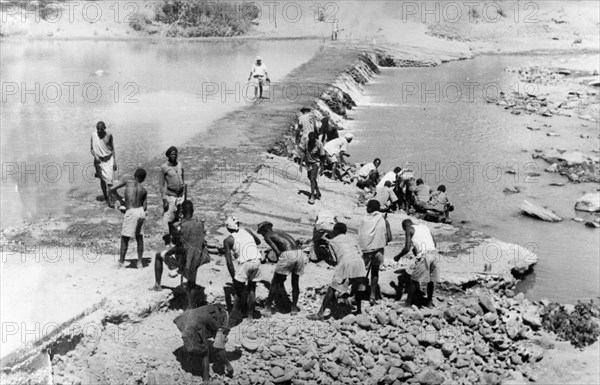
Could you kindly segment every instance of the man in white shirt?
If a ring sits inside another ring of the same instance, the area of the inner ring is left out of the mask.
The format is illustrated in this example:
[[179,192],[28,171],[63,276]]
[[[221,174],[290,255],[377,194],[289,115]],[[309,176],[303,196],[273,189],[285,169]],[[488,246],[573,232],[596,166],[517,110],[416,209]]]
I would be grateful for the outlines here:
[[259,92],[259,98],[262,99],[263,97],[263,86],[265,81],[270,83],[270,81],[266,65],[262,63],[262,57],[258,56],[255,63],[252,67],[248,80],[249,82],[253,77],[258,82],[258,86],[255,90],[255,98],[257,95],[258,90]]
[[328,160],[332,165],[332,174],[331,176],[333,180],[337,179],[342,180],[342,178],[338,171],[338,164],[344,162],[344,156],[350,156],[347,152],[348,144],[352,142],[354,136],[350,133],[346,133],[343,137],[338,138],[326,143],[324,147],[326,154],[327,152]]
[[412,250],[414,257],[414,264],[409,265],[399,277],[398,300],[401,296],[405,285],[408,293],[407,299],[407,303],[410,307],[412,304],[421,305],[414,295],[422,293],[419,285],[426,284],[426,289],[427,295],[425,301],[426,306],[431,307],[434,288],[434,283],[440,283],[439,268],[438,270],[437,261],[439,257],[435,240],[429,228],[425,225],[421,224],[418,225],[407,219],[402,222],[403,229],[405,232],[405,245],[402,251],[393,258],[396,262]]

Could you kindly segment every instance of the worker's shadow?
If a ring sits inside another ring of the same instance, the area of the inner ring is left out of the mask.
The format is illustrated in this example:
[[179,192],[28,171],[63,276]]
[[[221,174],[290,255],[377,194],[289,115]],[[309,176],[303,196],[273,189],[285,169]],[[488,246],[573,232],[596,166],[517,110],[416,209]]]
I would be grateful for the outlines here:
[[[169,304],[169,309],[174,310],[187,310],[188,308],[189,300],[188,295],[184,287],[180,285],[172,289],[173,297]],[[192,300],[194,308],[200,307],[208,304],[207,299],[205,292],[205,288],[201,286],[197,286],[198,291]]]
[[[186,351],[183,346],[175,350],[173,353],[180,364],[183,370],[195,376],[202,376],[202,355],[198,353],[191,353]],[[218,356],[218,351],[211,349],[210,352],[209,359],[212,364],[212,372],[221,375],[225,375],[225,363],[220,360]],[[237,349],[232,352],[226,351],[226,357],[229,362],[238,360],[242,355],[241,350]]]
[[302,190],[298,190],[298,195],[306,195],[304,196],[309,197],[311,196],[311,192],[310,191]]

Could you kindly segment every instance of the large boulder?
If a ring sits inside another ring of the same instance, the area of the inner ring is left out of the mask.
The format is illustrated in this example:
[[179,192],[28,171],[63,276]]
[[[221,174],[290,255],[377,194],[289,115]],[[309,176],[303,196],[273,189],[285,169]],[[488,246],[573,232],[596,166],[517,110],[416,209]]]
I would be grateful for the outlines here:
[[589,193],[578,199],[575,205],[575,210],[581,211],[594,212],[600,212],[600,192],[593,192]]
[[522,203],[520,207],[521,210],[530,216],[546,221],[551,222],[557,222],[562,221],[562,218],[558,217],[553,211],[537,206],[525,200]]

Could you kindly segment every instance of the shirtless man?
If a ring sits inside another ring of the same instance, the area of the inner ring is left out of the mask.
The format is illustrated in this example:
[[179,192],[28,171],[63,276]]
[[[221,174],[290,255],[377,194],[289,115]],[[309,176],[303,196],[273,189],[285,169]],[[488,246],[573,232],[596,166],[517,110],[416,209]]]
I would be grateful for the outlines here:
[[270,83],[270,79],[269,79],[267,67],[262,63],[262,59],[259,55],[256,59],[256,61],[251,70],[248,80],[249,82],[253,78],[257,80],[259,86],[255,90],[255,98],[257,94],[259,90],[259,98],[262,99],[263,97],[263,87],[265,81]]
[[[247,303],[245,304],[248,319],[252,320],[255,306],[255,297],[256,283],[262,280],[261,263],[261,256],[258,246],[261,242],[259,238],[249,229],[243,229],[239,227],[239,221],[234,217],[229,217],[226,221],[226,227],[230,235],[223,242],[227,266],[229,272],[232,279],[235,292],[234,309],[243,308],[241,301],[247,286],[248,294]],[[237,262],[237,269],[233,264],[234,257]]]
[[170,245],[174,230],[173,223],[180,219],[176,217],[178,206],[182,204],[184,200],[184,171],[182,165],[178,160],[178,151],[176,147],[172,146],[165,153],[168,159],[165,163],[161,165],[161,171],[159,174],[159,186],[160,192],[163,202],[164,220],[167,224],[169,233],[163,237],[166,245]]
[[287,295],[284,285],[287,275],[291,274],[292,278],[292,304],[291,315],[296,315],[299,311],[297,306],[299,295],[299,279],[304,271],[304,253],[299,249],[295,239],[283,231],[277,230],[273,230],[273,224],[266,221],[258,225],[257,233],[262,235],[266,243],[270,246],[277,257],[277,264],[274,273],[268,297],[266,301],[266,305],[264,315],[269,317],[273,312],[271,306],[275,293],[279,290]]
[[138,270],[142,268],[142,258],[144,249],[143,234],[142,227],[145,219],[147,207],[147,191],[141,185],[144,181],[146,177],[146,171],[139,167],[134,174],[134,179],[125,181],[116,186],[110,190],[110,194],[114,195],[118,189],[125,187],[124,197],[126,210],[124,216],[121,239],[120,252],[119,268],[123,268],[130,238],[135,237],[137,244],[138,259],[137,266]]
[[[96,132],[93,133],[91,137],[91,153],[94,158],[95,176],[100,179],[100,183],[104,202],[105,200],[110,208],[114,208],[114,205],[108,192],[112,188],[113,182],[113,174],[117,169],[115,148],[112,134],[106,131],[105,122],[99,121],[96,126]],[[102,200],[102,198],[98,196],[97,200]]]
[[202,375],[203,383],[210,383],[210,359],[211,351],[215,352],[217,357],[225,366],[226,375],[233,376],[233,369],[226,356],[225,345],[229,331],[229,317],[227,311],[220,305],[207,305],[194,309],[188,310],[176,317],[173,321],[181,332],[184,345],[184,350],[189,354],[196,354],[201,357],[202,367]]
[[155,285],[150,289],[157,291],[162,290],[161,283],[164,263],[171,270],[176,270],[180,273],[187,279],[188,307],[193,309],[197,305],[195,301],[201,291],[200,287],[198,269],[202,265],[211,261],[205,252],[205,231],[203,222],[194,217],[194,207],[192,201],[186,201],[182,204],[183,218],[180,222],[173,223],[177,230],[175,240],[175,247],[156,254],[155,259]]
[[437,264],[438,255],[436,242],[429,228],[425,225],[416,225],[411,220],[407,219],[402,222],[403,229],[405,232],[405,245],[403,250],[393,258],[397,262],[411,251],[412,251],[415,257],[414,264],[409,265],[405,270],[398,278],[397,299],[401,298],[403,290],[406,289],[408,294],[406,302],[410,306],[414,304],[420,305],[414,296],[415,292],[420,292],[420,284],[423,283],[427,285],[426,306],[432,306],[432,302],[434,287],[434,283],[440,280]]

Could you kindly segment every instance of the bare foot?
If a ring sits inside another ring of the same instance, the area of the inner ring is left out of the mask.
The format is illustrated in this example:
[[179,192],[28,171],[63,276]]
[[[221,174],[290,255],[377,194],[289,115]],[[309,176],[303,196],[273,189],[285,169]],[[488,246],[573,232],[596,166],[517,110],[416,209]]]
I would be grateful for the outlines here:
[[138,261],[137,264],[137,269],[142,269],[143,267],[143,263],[140,261]]
[[155,291],[162,291],[162,287],[160,285],[156,284],[154,286],[148,289],[148,290]]
[[125,268],[125,264],[123,262],[119,262],[117,266],[118,269],[123,269]]
[[298,314],[300,310],[297,306],[293,306],[291,310],[291,315],[294,316]]

